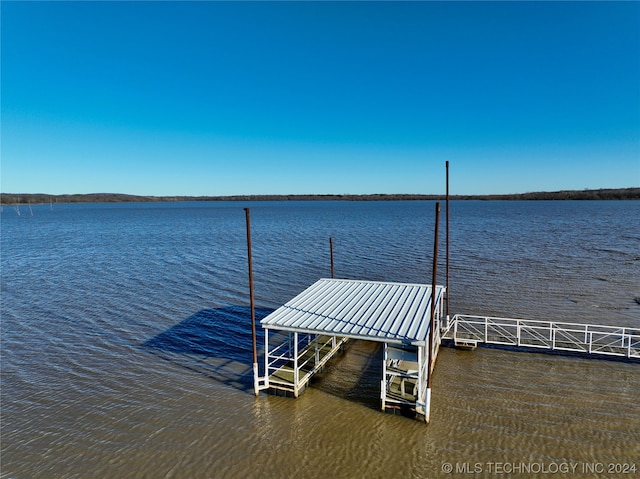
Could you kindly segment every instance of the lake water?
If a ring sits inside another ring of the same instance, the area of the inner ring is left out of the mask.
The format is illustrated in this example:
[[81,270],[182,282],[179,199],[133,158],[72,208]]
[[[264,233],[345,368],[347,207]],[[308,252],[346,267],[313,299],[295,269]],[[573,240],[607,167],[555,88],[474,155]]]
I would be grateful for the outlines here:
[[[430,283],[433,246],[434,202],[217,202],[187,203],[40,205],[20,208],[4,207],[1,214],[1,476],[8,478],[247,478],[528,477],[640,477],[640,364],[485,349],[470,352],[442,349],[434,372],[431,424],[379,412],[380,348],[376,343],[354,342],[298,400],[253,393],[244,207],[251,207],[255,289],[259,318],[281,305],[321,277],[330,276],[328,238],[333,236],[336,277]],[[459,201],[451,202],[451,313],[480,314],[640,327],[640,202],[491,202]],[[440,282],[444,283],[444,208],[442,204]]]

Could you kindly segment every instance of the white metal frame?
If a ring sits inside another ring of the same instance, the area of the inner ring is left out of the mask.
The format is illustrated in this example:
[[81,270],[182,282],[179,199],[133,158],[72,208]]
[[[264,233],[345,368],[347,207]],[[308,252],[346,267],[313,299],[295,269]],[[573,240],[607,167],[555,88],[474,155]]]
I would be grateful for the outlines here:
[[[297,332],[285,332],[278,330],[273,331],[286,334],[286,339],[277,341],[275,345],[270,344],[275,337],[269,335],[270,329],[265,328],[265,349],[264,364],[265,376],[261,378],[260,390],[272,388],[292,393],[296,398],[302,392],[313,375],[323,368],[325,364],[329,361],[348,339],[339,337]],[[291,380],[277,378],[284,373],[291,376]]]
[[541,349],[632,358],[640,358],[640,329],[634,328],[587,324],[480,316],[468,315],[454,315],[445,337],[458,342],[471,341],[492,344]]
[[[429,422],[430,400],[430,391],[427,387],[428,377],[433,371],[442,337],[442,320],[444,312],[444,301],[440,300],[444,297],[440,294],[437,299],[434,322],[434,328],[433,341],[430,348],[427,344],[408,345],[384,342],[383,367],[381,386],[381,405],[383,412],[390,408],[395,408],[407,405],[415,408],[415,412],[423,417],[425,422]],[[412,393],[405,393],[406,380],[416,383]],[[391,395],[391,389],[399,384],[400,396],[396,394]],[[408,364],[417,364],[417,369],[409,369]]]

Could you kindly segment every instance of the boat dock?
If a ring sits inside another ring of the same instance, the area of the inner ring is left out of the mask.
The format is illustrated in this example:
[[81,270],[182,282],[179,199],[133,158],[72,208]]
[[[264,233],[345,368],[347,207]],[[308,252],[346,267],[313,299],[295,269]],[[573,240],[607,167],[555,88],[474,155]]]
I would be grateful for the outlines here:
[[[435,295],[431,285],[335,279],[321,279],[262,320],[261,324],[265,331],[264,364],[265,375],[255,377],[256,392],[265,389],[298,397],[310,380],[340,349],[348,339],[357,339],[380,342],[384,345],[383,372],[381,382],[381,407],[384,411],[409,407],[428,422],[430,399],[430,380],[441,339],[444,287],[437,285]],[[432,320],[432,306],[435,313]]]
[[263,376],[254,376],[255,391],[268,390],[273,393],[298,397],[317,373],[342,349],[349,339],[358,339],[383,343],[382,375],[380,385],[381,410],[386,411],[408,411],[429,423],[431,393],[430,380],[441,344],[448,341],[460,348],[472,350],[479,345],[495,345],[527,350],[548,350],[563,354],[576,354],[594,357],[612,356],[632,360],[640,360],[640,329],[587,324],[464,315],[444,316],[446,287],[436,286],[435,295],[431,285],[337,279],[321,279],[260,321],[265,333]]

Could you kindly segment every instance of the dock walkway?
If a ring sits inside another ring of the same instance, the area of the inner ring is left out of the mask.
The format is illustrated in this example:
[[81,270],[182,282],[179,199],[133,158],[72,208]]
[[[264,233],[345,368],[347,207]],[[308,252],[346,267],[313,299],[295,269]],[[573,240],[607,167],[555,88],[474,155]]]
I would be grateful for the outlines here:
[[471,348],[479,344],[489,344],[523,348],[538,349],[598,356],[612,356],[630,359],[640,359],[640,329],[635,328],[563,322],[530,320],[468,315],[455,315],[449,322],[448,328],[443,335],[443,339],[448,339],[464,348]]

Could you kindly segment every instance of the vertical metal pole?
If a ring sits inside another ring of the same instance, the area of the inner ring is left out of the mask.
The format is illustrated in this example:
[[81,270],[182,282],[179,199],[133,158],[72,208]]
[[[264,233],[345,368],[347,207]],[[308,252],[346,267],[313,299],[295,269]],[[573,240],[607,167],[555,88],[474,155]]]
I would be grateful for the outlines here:
[[333,244],[332,237],[329,238],[330,252],[331,272],[331,277],[333,280],[334,276],[334,261],[333,248]]
[[449,201],[450,197],[449,192],[449,161],[446,161],[446,312],[447,324],[449,320],[450,311],[449,306],[450,293],[449,278],[450,265],[449,261],[450,255],[450,229],[449,225],[450,211]]
[[437,297],[436,291],[437,283],[438,245],[439,229],[440,207],[440,203],[436,201],[435,218],[434,249],[433,260],[431,311],[431,320],[429,334],[427,358],[425,358],[427,362],[427,389],[425,405],[425,422],[429,423],[430,417],[430,403],[431,395],[432,373],[432,362],[434,337],[435,317],[435,313],[436,309],[435,304]]
[[251,241],[250,218],[250,212],[249,208],[244,208],[246,215],[247,248],[248,252],[248,270],[249,276],[250,298],[251,320],[252,332],[253,354],[254,389],[256,397],[259,393],[257,352],[256,337],[255,310],[254,290],[252,266],[252,250]]

